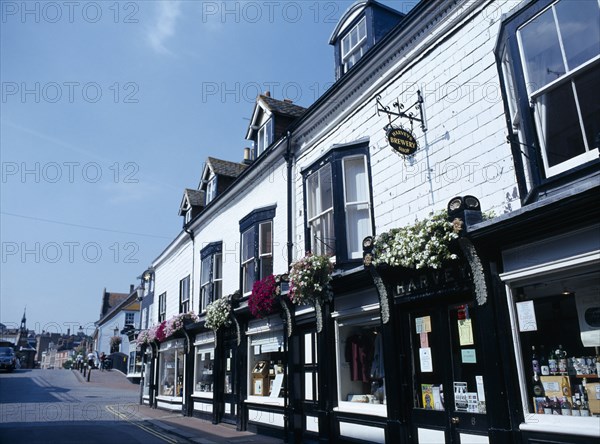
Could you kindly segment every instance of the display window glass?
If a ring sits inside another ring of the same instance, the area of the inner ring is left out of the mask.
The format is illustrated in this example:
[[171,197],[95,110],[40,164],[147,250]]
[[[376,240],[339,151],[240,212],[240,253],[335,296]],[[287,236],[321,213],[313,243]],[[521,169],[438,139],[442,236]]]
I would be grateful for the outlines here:
[[214,385],[214,376],[213,372],[214,368],[214,344],[207,344],[205,345],[200,345],[195,347],[195,368],[194,391],[195,394],[207,395],[212,396]]
[[161,349],[159,353],[159,395],[170,397],[183,397],[184,373],[184,350],[182,341],[171,341],[161,345]]
[[355,411],[369,411],[369,413],[386,415],[386,405],[384,359],[382,344],[382,337],[379,318],[371,316],[340,319],[336,321],[337,330],[338,396],[339,409]]
[[258,402],[271,402],[275,399],[282,400],[284,391],[284,366],[283,368],[284,356],[283,331],[279,330],[253,334],[249,337],[248,366],[248,377],[249,397]]
[[599,355],[600,343],[600,271],[578,273],[574,276],[555,275],[511,285],[509,293],[517,362],[519,367],[521,391],[526,421],[539,421],[543,418],[537,415],[560,415],[563,421],[584,421],[598,425],[600,413],[600,359]]

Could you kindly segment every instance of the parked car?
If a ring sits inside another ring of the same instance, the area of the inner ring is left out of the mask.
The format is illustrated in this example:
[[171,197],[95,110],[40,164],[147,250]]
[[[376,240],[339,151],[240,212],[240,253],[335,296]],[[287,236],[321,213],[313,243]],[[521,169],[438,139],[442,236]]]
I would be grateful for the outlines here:
[[14,371],[16,367],[16,356],[14,351],[12,347],[0,347],[0,369],[5,369],[10,372]]

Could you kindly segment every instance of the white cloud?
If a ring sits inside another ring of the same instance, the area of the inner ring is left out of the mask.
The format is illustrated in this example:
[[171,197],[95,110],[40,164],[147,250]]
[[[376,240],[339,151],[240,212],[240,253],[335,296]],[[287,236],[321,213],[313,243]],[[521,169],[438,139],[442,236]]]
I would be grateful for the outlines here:
[[147,36],[151,46],[156,51],[162,54],[172,54],[165,45],[166,40],[167,40],[175,34],[176,21],[181,12],[181,2],[173,0],[157,2],[157,12],[156,21],[148,30]]

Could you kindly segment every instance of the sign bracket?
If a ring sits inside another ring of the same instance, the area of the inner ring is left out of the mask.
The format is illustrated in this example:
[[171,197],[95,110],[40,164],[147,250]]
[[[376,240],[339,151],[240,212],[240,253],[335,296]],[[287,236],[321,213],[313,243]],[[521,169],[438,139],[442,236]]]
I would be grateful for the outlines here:
[[[381,95],[376,95],[377,107],[377,115],[379,116],[381,112],[386,114],[388,118],[388,124],[382,129],[387,130],[392,127],[393,122],[394,122],[400,118],[404,118],[409,119],[412,132],[413,130],[413,122],[420,122],[420,126],[423,132],[427,131],[424,121],[423,106],[424,101],[419,89],[417,92],[417,101],[409,107],[405,109],[404,104],[400,103],[398,98],[392,104],[393,107],[397,109],[397,111],[393,110],[388,106],[384,106],[381,101]],[[417,117],[413,111],[419,110],[419,117]]]

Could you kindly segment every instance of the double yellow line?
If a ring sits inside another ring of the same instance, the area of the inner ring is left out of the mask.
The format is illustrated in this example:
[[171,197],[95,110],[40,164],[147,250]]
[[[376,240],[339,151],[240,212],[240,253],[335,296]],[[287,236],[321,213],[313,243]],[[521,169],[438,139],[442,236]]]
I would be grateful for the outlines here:
[[179,442],[170,436],[159,432],[145,425],[140,421],[135,421],[129,416],[118,411],[114,406],[109,405],[105,407],[109,412],[121,419],[126,421],[131,424],[149,433],[170,444],[176,444]]

